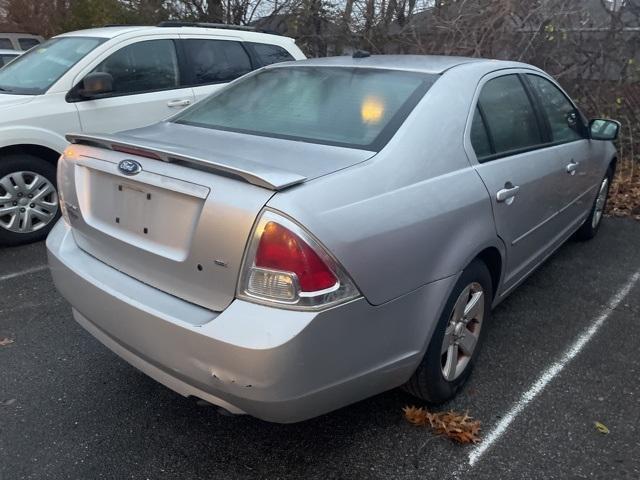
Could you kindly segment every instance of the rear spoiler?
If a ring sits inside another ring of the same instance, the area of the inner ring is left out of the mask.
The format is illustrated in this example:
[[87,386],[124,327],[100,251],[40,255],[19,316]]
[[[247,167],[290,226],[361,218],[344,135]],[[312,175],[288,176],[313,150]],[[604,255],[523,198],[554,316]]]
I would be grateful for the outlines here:
[[148,157],[171,163],[183,163],[196,165],[210,171],[234,176],[254,185],[276,191],[304,182],[307,178],[298,174],[282,170],[268,168],[258,163],[236,158],[227,161],[214,155],[207,155],[203,157],[195,156],[178,146],[174,147],[159,146],[144,140],[138,142],[133,136],[131,141],[126,136],[95,135],[79,134],[74,133],[66,135],[66,139],[73,144],[81,144]]

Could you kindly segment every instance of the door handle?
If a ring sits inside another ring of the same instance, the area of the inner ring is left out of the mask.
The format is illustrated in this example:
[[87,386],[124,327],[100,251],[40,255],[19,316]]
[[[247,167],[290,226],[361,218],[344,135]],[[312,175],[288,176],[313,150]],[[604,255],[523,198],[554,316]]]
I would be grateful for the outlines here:
[[191,104],[191,101],[188,99],[182,99],[180,100],[172,100],[167,102],[167,106],[173,108],[178,107],[182,107],[187,106]]
[[566,172],[571,175],[575,175],[576,171],[578,167],[579,163],[574,161],[575,160],[571,160],[571,161],[566,167]]
[[496,200],[499,202],[505,202],[508,206],[512,203],[519,190],[520,186],[514,186],[508,181],[504,188],[500,190],[496,193]]

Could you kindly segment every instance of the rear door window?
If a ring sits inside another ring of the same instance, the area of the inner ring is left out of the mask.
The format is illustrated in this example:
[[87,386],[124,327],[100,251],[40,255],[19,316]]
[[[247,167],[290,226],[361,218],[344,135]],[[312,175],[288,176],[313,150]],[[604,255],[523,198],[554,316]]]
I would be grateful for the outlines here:
[[579,113],[561,90],[548,80],[537,75],[528,74],[527,77],[532,87],[538,96],[549,124],[553,143],[559,143],[570,142],[584,138],[583,134],[584,128]]
[[521,81],[517,75],[506,75],[489,80],[483,87],[479,98],[478,105],[482,111],[488,132],[493,142],[494,154],[504,154],[515,153],[543,144],[543,139],[534,109]]
[[124,95],[170,89],[179,87],[179,73],[177,57],[174,42],[168,39],[163,39],[140,42],[126,46],[114,53],[95,68],[94,72],[109,73],[113,78],[113,95]]
[[0,38],[0,49],[11,50],[15,49],[10,39],[6,38]]
[[17,56],[13,55],[8,55],[0,54],[0,68],[5,65],[9,63],[11,61]]
[[276,45],[256,43],[249,43],[256,53],[262,65],[264,66],[276,63],[290,61],[294,60],[294,58],[288,51],[281,47]]
[[34,47],[35,46],[40,44],[40,43],[37,39],[31,38],[20,38],[19,37],[18,42],[22,50],[28,50]]
[[181,41],[186,60],[185,85],[193,86],[229,82],[251,71],[252,67],[249,56],[240,42],[225,40],[197,39],[186,39]]
[[479,161],[489,156],[493,153],[490,140],[478,106],[476,107],[472,124],[470,136],[471,136],[471,142]]

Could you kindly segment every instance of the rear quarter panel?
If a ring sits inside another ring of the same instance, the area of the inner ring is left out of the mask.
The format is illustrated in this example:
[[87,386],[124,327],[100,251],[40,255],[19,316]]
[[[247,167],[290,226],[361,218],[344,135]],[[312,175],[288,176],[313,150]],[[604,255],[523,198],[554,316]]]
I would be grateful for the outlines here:
[[345,267],[367,299],[374,305],[382,304],[431,282],[459,273],[481,251],[489,246],[504,250],[495,233],[490,201],[486,189],[468,160],[463,147],[464,127],[476,83],[474,74],[464,67],[457,67],[437,81],[386,147],[369,161],[277,194],[269,201],[269,206],[290,215],[313,233]]

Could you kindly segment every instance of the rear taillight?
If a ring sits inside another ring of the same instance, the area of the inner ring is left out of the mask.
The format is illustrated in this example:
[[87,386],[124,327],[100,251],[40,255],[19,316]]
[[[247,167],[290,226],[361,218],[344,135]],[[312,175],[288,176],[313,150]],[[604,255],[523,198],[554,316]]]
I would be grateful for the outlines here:
[[64,151],[57,164],[56,180],[59,205],[62,217],[67,224],[71,224],[69,216],[64,196],[65,187],[64,176],[67,159],[72,159],[76,157],[75,150],[69,145]]
[[253,232],[243,265],[238,290],[238,297],[249,300],[270,303],[287,308],[308,309],[322,308],[349,300],[359,295],[357,288],[341,267],[313,237],[301,227],[289,219],[270,210],[266,210],[262,214]]
[[273,220],[265,224],[257,249],[254,262],[256,268],[296,273],[300,289],[304,292],[313,292],[333,288],[339,281],[326,264],[312,248],[296,234]]

